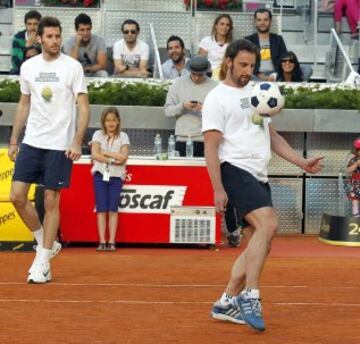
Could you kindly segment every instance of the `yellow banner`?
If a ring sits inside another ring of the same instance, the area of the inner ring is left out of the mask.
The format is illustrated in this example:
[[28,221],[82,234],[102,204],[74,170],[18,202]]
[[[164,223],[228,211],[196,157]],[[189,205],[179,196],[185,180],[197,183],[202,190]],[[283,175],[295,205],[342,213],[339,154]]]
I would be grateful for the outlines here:
[[[14,172],[14,163],[9,158],[7,152],[7,148],[1,148],[0,151],[0,202],[5,202],[9,201],[9,196],[11,188],[12,177]],[[31,185],[28,196],[29,200],[34,200],[35,194],[35,185]]]
[[31,232],[23,222],[14,207],[11,202],[0,202],[0,241],[33,241],[33,236]]

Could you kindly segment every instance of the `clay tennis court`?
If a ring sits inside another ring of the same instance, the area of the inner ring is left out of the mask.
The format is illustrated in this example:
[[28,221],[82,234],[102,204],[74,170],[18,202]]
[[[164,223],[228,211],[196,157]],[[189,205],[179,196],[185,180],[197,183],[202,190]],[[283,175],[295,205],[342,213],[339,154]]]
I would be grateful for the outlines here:
[[273,249],[263,274],[261,291],[267,330],[259,334],[245,325],[238,325],[217,321],[208,317],[211,306],[223,291],[231,265],[240,250],[223,246],[218,251],[201,248],[120,248],[116,253],[98,253],[92,248],[66,248],[52,261],[53,281],[45,285],[29,285],[25,283],[25,277],[34,253],[20,252],[1,252],[0,299],[0,343],[118,343],[122,344],[173,343],[252,343],[288,344],[301,343],[348,344],[360,342],[360,249],[323,245],[315,237],[303,236],[279,237],[274,240]]

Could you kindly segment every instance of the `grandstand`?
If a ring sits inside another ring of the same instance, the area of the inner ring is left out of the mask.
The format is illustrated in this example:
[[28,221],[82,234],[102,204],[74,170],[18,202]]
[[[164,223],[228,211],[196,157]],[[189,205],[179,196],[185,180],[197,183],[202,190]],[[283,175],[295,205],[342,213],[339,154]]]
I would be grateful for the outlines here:
[[[109,48],[120,36],[120,23],[127,18],[132,18],[138,21],[142,29],[141,37],[152,45],[152,56],[154,56],[154,41],[150,34],[150,24],[154,25],[154,35],[159,48],[165,47],[166,39],[172,34],[177,34],[183,38],[186,46],[192,52],[196,52],[199,40],[205,35],[209,34],[213,20],[218,11],[188,11],[182,0],[159,0],[155,1],[147,0],[121,1],[107,0],[102,2],[100,8],[49,7],[43,6],[35,6],[43,15],[55,15],[61,19],[64,31],[64,40],[73,33],[73,21],[76,15],[82,12],[86,12],[93,18],[93,31],[104,37]],[[272,31],[282,34],[289,50],[295,51],[301,63],[311,66],[314,70],[310,80],[324,82],[338,82],[345,79],[349,71],[344,64],[344,58],[338,52],[336,43],[330,45],[331,39],[330,30],[334,27],[333,14],[329,12],[322,12],[318,10],[320,0],[315,1],[305,0],[286,0],[282,1],[258,0],[257,5],[273,9],[274,15]],[[8,74],[11,68],[11,40],[14,33],[23,29],[23,22],[24,14],[34,6],[17,5],[20,3],[35,3],[35,1],[21,1],[1,0],[0,5],[0,74]],[[230,12],[234,20],[235,32],[235,38],[239,38],[254,32],[251,10],[247,1],[243,1],[243,12]],[[341,41],[353,65],[357,69],[359,54],[359,46],[358,41],[350,39],[349,27],[343,17]]]

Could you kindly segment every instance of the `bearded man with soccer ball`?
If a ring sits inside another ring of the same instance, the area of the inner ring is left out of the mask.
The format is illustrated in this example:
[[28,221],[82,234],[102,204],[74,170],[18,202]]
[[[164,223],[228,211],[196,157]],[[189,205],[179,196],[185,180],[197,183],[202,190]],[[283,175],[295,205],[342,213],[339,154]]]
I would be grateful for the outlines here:
[[[234,263],[230,279],[223,294],[213,306],[211,316],[217,319],[242,324],[246,324],[259,331],[265,330],[260,299],[259,280],[266,258],[270,250],[272,240],[278,230],[278,219],[273,207],[267,173],[267,166],[271,156],[271,150],[283,158],[310,173],[316,173],[321,170],[322,158],[318,157],[306,159],[299,155],[277,132],[271,124],[271,117],[283,107],[281,95],[276,93],[277,86],[267,83],[265,87],[257,86],[250,82],[259,52],[254,44],[246,40],[236,40],[227,47],[225,54],[225,60],[227,71],[224,83],[211,90],[205,100],[203,108],[202,127],[205,143],[205,154],[208,171],[214,191],[215,206],[218,212],[224,212],[228,202],[235,207],[247,225],[246,230],[251,237],[246,248]],[[261,123],[254,123],[253,117],[254,109],[260,111]],[[262,113],[265,107],[267,113]]]

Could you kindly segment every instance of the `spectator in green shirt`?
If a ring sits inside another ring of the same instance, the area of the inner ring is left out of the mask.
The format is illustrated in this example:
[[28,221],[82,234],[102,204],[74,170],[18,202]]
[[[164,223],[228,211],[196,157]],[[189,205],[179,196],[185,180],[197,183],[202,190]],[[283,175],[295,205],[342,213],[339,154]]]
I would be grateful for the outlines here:
[[25,30],[20,31],[17,33],[15,35],[12,42],[12,47],[11,56],[12,68],[10,72],[12,74],[19,74],[21,65],[25,59],[25,52],[28,47],[38,45],[37,38],[37,28],[39,23],[41,19],[41,14],[35,10],[31,10],[25,14],[24,20],[25,24]]

